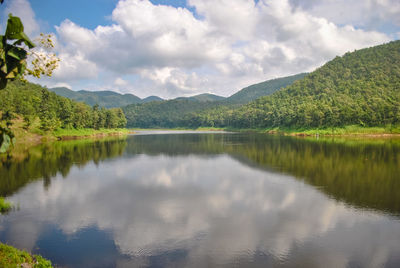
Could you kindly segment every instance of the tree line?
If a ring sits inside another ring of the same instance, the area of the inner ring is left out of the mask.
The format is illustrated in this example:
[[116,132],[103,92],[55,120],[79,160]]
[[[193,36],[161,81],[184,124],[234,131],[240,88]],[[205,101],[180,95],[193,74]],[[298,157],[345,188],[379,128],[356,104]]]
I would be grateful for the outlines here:
[[40,124],[39,128],[45,131],[51,131],[60,128],[92,128],[96,129],[105,128],[122,128],[126,126],[126,118],[121,108],[104,109],[96,105],[92,107],[86,104],[74,101],[64,97],[59,96],[43,87],[35,84],[18,80],[8,83],[7,87],[0,92],[0,109],[3,119],[10,120],[17,115],[22,116],[26,128],[28,128],[39,118]]

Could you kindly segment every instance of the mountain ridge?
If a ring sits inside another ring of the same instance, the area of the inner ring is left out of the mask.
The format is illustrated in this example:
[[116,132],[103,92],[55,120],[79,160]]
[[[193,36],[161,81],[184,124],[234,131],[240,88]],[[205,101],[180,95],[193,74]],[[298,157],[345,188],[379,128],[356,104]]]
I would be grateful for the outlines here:
[[74,91],[65,87],[58,87],[54,88],[50,88],[49,91],[53,92],[61,96],[65,97],[81,102],[85,103],[92,106],[96,104],[102,107],[109,108],[116,108],[125,106],[130,104],[137,103],[142,103],[154,101],[162,101],[163,99],[157,96],[149,96],[142,99],[137,96],[130,93],[122,94],[110,90],[100,91],[90,91],[84,90]]
[[[205,118],[197,118],[196,115],[202,113],[202,111],[218,109],[228,109],[228,107],[238,106],[242,105],[259,96],[270,94],[286,86],[303,77],[306,74],[300,74],[291,76],[268,80],[242,89],[231,96],[227,98],[222,97],[211,94],[202,94],[190,97],[182,97],[171,100],[167,100],[155,103],[133,104],[123,107],[122,108],[126,116],[128,127],[144,127],[142,128],[161,127],[165,128],[174,127],[195,127],[201,125]],[[212,101],[208,100],[212,97]]]

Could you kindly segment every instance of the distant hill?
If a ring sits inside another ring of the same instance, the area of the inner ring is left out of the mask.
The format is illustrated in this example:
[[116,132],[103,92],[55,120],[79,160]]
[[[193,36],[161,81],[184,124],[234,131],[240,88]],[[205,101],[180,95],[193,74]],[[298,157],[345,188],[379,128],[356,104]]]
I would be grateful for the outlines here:
[[141,103],[145,103],[155,101],[161,101],[165,100],[157,96],[149,96],[147,97],[143,99],[142,99]]
[[128,127],[155,128],[169,128],[178,127],[186,124],[185,122],[187,115],[209,108],[214,108],[222,104],[216,101],[198,101],[188,98],[176,98],[176,99],[157,102],[153,102],[138,104],[133,104],[123,107],[122,108],[126,116],[129,120]]
[[78,91],[74,91],[64,87],[58,87],[56,88],[50,88],[49,90],[61,96],[81,102],[85,103],[92,106],[96,104],[102,107],[109,108],[120,107],[135,103],[143,103],[153,101],[157,101],[164,100],[156,96],[152,96],[142,99],[132,94],[121,94],[111,91],[88,91],[82,90]]
[[244,104],[254,100],[260,97],[269,95],[280,89],[285,87],[291,84],[295,81],[303,78],[307,73],[302,73],[300,74],[274,79],[252,85],[242,89],[236,93],[232,95],[224,100],[228,103],[235,104]]
[[189,97],[181,97],[175,98],[179,100],[182,99],[186,99],[190,101],[206,102],[210,102],[219,101],[226,99],[225,97],[220,96],[212,94],[207,93],[201,94]]
[[226,110],[233,106],[236,107],[249,102],[260,96],[269,95],[285,86],[292,84],[296,80],[303,78],[305,74],[300,74],[292,76],[270,80],[254,85],[245,88],[228,98],[206,93],[189,97],[180,97],[172,100],[168,100],[154,103],[136,104],[132,104],[122,108],[127,118],[129,127],[140,127],[144,128],[159,127],[167,128],[174,127],[194,127],[202,125],[207,121],[207,114],[204,118],[200,115],[205,114],[210,110],[218,110],[219,118],[225,114],[221,110]]

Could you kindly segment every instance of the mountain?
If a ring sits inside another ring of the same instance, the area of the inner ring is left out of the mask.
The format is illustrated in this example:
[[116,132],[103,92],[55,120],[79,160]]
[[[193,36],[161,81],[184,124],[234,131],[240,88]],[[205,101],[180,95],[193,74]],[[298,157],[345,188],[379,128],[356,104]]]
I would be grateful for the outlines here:
[[129,122],[126,126],[130,127],[153,128],[172,128],[187,125],[186,119],[187,115],[198,112],[205,109],[214,108],[222,104],[216,101],[209,101],[203,102],[188,98],[176,98],[176,99],[157,102],[153,102],[138,104],[133,104],[123,107],[122,108]]
[[186,99],[190,101],[207,102],[211,102],[224,100],[226,98],[224,97],[212,94],[206,93],[202,93],[204,94],[201,94],[189,97],[179,97],[175,99],[181,100]]
[[87,91],[83,90],[77,91],[73,91],[67,88],[61,87],[48,89],[58,95],[62,96],[81,102],[85,103],[92,106],[96,104],[102,107],[109,108],[120,107],[128,105],[134,103],[141,103],[153,101],[158,101],[162,100],[160,97],[152,96],[142,99],[132,94],[121,94],[111,91]]
[[302,73],[300,74],[274,79],[252,85],[242,89],[236,93],[232,95],[224,100],[228,103],[235,104],[244,104],[256,99],[260,97],[269,95],[280,89],[285,87],[291,84],[295,81],[303,78],[307,73]]
[[141,100],[143,101],[140,102],[145,103],[155,101],[161,101],[165,100],[157,96],[149,96],[147,97]]
[[352,125],[367,126],[391,126],[400,124],[400,41],[394,41],[389,43],[348,53],[341,57],[337,57],[293,84],[269,96],[258,99],[231,112],[230,125],[241,128],[290,127],[328,127]]

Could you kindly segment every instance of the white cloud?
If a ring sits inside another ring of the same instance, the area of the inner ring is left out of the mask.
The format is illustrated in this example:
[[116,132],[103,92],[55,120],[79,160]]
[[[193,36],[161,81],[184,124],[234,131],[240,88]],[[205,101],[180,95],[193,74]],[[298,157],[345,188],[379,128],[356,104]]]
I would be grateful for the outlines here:
[[123,87],[128,85],[129,83],[125,80],[121,79],[123,78],[117,77],[114,82],[115,85],[119,87]]
[[67,83],[57,83],[52,86],[54,87],[64,87],[70,89],[72,89],[71,85]]
[[[307,4],[286,0],[255,1],[249,0],[228,1],[224,0],[191,0],[187,3],[196,9],[196,16],[186,8],[176,8],[171,6],[153,5],[149,0],[120,0],[112,14],[113,26],[99,26],[93,30],[87,29],[67,20],[57,27],[58,49],[62,59],[60,68],[55,74],[55,81],[66,82],[70,80],[93,79],[101,72],[106,73],[112,78],[105,82],[109,88],[116,87],[115,81],[119,76],[132,77],[123,88],[138,96],[157,95],[168,98],[183,95],[191,95],[206,92],[224,95],[229,95],[250,84],[273,78],[312,70],[336,56],[352,50],[384,43],[391,39],[385,34],[372,30],[357,29],[350,24],[342,23],[314,9],[324,6],[311,1]],[[386,1],[380,0],[381,10],[389,9]],[[325,7],[335,3],[325,0]],[[394,9],[386,12],[396,13],[397,4]]]
[[365,27],[368,29],[375,29],[385,24],[394,24],[400,27],[400,2],[397,0],[367,0],[363,1],[357,0],[324,0],[320,1],[312,0],[290,0],[294,7],[303,9],[318,17],[323,17],[337,24],[345,25],[344,24],[354,25],[358,27]]

